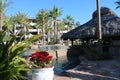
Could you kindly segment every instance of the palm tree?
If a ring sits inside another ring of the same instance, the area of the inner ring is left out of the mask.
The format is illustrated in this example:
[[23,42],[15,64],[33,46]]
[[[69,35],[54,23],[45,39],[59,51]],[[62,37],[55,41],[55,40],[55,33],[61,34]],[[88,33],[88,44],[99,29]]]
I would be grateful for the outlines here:
[[19,27],[23,27],[24,25],[24,23],[25,25],[28,19],[26,14],[21,12],[18,12],[14,17],[15,22],[21,26]]
[[72,28],[73,23],[74,25],[74,21],[73,17],[69,16],[65,16],[67,17],[63,19],[63,20],[67,26],[67,29],[69,32],[70,28]]
[[44,34],[45,36],[45,32],[44,28],[46,23],[48,22],[49,18],[49,12],[47,10],[43,9],[39,11],[36,18],[37,20],[37,24],[38,22],[39,27],[42,27],[43,41],[43,45],[45,40]]
[[74,28],[80,26],[80,22],[78,20],[76,23],[75,21]]
[[55,6],[54,6],[52,10],[50,12],[50,16],[53,20],[54,25],[53,23],[54,26],[54,32],[55,42],[57,42],[57,22],[56,24],[57,20],[57,17],[61,16],[62,12],[60,9]]
[[117,5],[116,9],[120,8],[120,0],[115,2],[118,6]]
[[[23,39],[25,38],[25,35],[22,35],[25,34],[27,30],[26,24],[27,25],[27,20],[28,20],[28,18],[27,15],[25,13],[18,12],[15,16],[13,16],[13,20],[15,23],[16,24],[15,27],[18,27],[20,31],[19,35],[20,34],[20,36],[22,36],[23,37]],[[18,25],[16,26],[16,25]]]
[[47,35],[47,42],[50,43],[51,41],[51,35],[53,31],[52,27],[49,25],[45,27],[45,28]]
[[5,16],[4,15],[3,24],[4,27],[2,28],[4,29],[7,30],[5,29],[12,31],[13,30],[12,23],[13,23],[11,19],[11,17]]
[[58,30],[61,31],[65,30],[65,25],[62,21],[61,23],[58,23]]
[[13,30],[14,31],[13,29],[15,28],[13,26],[14,22],[13,22],[11,17],[5,16],[4,15],[3,24],[3,30],[6,30],[7,33],[6,36],[10,36],[10,34],[14,34]]
[[0,33],[2,30],[2,21],[4,12],[12,2],[11,2],[8,0],[0,0]]

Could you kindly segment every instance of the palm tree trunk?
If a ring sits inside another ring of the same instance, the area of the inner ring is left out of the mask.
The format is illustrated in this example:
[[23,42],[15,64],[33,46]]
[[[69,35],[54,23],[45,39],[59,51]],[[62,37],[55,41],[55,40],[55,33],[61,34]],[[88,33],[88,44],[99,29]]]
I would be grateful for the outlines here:
[[56,18],[54,21],[54,33],[55,41],[53,42],[57,42],[57,29],[56,22]]
[[45,37],[44,26],[44,17],[42,20],[42,29],[43,41],[43,45],[45,41]]
[[0,32],[2,32],[2,20],[3,16],[1,12],[0,14]]
[[48,44],[50,41],[50,31],[48,31],[48,35],[47,40]]

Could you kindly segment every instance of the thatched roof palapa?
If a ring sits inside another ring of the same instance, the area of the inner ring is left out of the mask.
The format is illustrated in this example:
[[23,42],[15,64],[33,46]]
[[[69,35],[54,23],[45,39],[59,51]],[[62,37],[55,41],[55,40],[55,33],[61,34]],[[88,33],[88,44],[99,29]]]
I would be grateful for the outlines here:
[[[95,11],[94,13],[93,11],[92,19],[90,20],[86,23],[80,26],[79,26],[76,28],[70,31],[69,32],[62,35],[61,38],[65,39],[63,40],[70,39],[77,39],[92,38],[97,38],[98,34],[98,29],[97,25],[98,27],[97,15],[97,11]],[[102,31],[102,35],[104,39],[104,37],[119,36],[120,38],[120,17],[119,17],[112,11],[108,8],[104,7],[101,7],[101,17]]]

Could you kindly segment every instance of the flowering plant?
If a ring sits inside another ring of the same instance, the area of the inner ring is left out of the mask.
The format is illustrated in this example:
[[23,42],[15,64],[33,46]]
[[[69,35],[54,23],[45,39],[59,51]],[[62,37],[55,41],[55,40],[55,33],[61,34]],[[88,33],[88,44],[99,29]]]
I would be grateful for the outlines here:
[[48,67],[49,67],[52,61],[53,56],[52,58],[51,54],[50,56],[48,52],[44,51],[36,51],[36,52],[30,55],[29,58],[30,61],[33,67],[41,68]]

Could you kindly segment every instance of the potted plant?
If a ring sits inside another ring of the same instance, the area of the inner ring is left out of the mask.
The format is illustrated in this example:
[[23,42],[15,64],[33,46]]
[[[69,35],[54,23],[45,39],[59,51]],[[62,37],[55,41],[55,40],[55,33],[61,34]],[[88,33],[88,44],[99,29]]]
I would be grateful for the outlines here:
[[55,67],[51,65],[52,61],[52,57],[53,58],[48,52],[44,51],[36,51],[36,52],[30,55],[29,58],[30,63],[32,66],[32,80],[53,80],[54,73],[53,69]]

